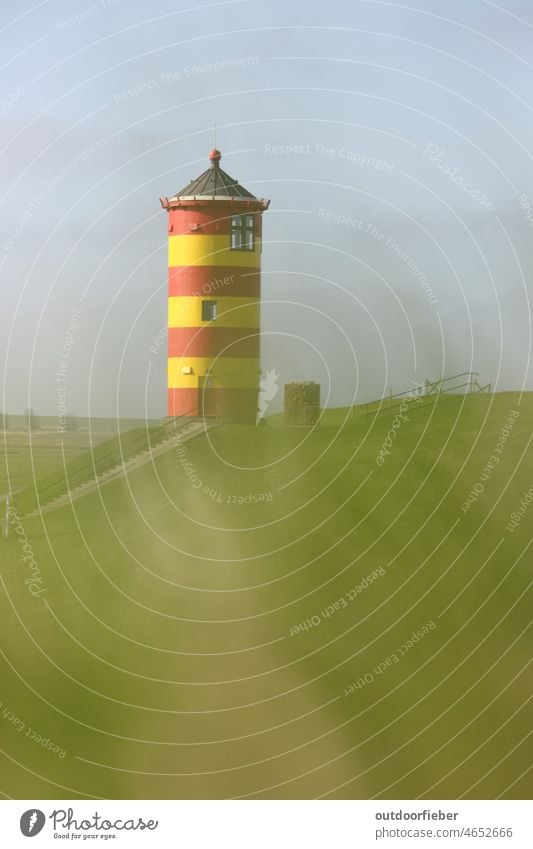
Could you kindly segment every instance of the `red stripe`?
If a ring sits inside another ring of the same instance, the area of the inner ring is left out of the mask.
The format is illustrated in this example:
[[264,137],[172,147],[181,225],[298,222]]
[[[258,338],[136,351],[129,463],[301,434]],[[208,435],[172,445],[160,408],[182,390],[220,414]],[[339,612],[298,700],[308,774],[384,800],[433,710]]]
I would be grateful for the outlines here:
[[[233,207],[227,205],[220,207],[217,202],[215,207],[210,211],[196,209],[181,209],[169,210],[168,217],[168,233],[174,235],[229,235],[231,228],[231,216],[240,213],[250,214],[253,210],[247,209],[237,210]],[[256,236],[261,237],[261,213],[254,215],[254,220]]]
[[211,266],[175,266],[168,269],[168,297],[179,296],[216,297],[216,296],[225,297],[230,296],[241,297],[260,298],[261,290],[261,278],[259,269],[247,269],[239,267],[226,267],[217,269]]
[[187,328],[169,328],[168,335],[168,357],[215,357],[219,355],[227,357],[236,357],[259,358],[260,350],[260,337],[258,328],[229,328],[210,326]]
[[198,390],[193,388],[182,388],[180,389],[168,389],[168,416],[175,417],[185,415],[198,416]]
[[168,415],[173,418],[181,415],[202,416],[216,416],[241,421],[246,423],[255,424],[257,409],[258,394],[257,390],[241,389],[214,389],[210,390],[186,389],[168,389]]

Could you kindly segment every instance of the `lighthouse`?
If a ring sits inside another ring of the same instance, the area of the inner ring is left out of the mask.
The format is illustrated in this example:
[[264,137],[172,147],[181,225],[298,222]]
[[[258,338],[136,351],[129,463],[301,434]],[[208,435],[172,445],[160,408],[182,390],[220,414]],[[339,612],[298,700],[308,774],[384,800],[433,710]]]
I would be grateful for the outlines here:
[[221,152],[214,148],[209,155],[210,166],[202,174],[173,196],[160,199],[162,207],[168,211],[168,416],[219,417],[232,421],[255,422],[256,418],[260,372],[260,324],[262,213],[268,208],[270,201],[257,198],[220,168]]

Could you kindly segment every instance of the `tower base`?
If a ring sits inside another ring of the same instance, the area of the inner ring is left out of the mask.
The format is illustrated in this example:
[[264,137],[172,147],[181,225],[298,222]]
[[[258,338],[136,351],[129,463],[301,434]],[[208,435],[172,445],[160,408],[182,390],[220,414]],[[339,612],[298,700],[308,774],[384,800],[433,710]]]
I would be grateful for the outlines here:
[[168,390],[168,416],[175,418],[183,416],[195,417],[216,418],[246,424],[255,424],[258,407],[258,389],[232,389],[206,388],[184,388]]

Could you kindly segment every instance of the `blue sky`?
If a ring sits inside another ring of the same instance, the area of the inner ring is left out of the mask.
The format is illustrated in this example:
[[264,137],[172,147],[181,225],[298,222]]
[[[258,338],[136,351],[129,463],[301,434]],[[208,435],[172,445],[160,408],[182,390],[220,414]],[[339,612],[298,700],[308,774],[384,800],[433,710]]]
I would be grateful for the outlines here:
[[1,144],[0,335],[4,408],[15,413],[30,405],[45,415],[57,413],[57,375],[68,339],[67,406],[77,415],[165,415],[166,365],[164,347],[150,352],[166,319],[166,221],[158,197],[172,194],[205,169],[216,122],[223,167],[257,195],[272,199],[264,220],[262,366],[279,370],[281,383],[296,379],[319,380],[330,405],[363,402],[406,387],[410,381],[473,369],[499,389],[533,388],[530,366],[530,298],[533,231],[532,8],[527,2],[371,2],[274,2],[159,3],[152,8],[138,0],[22,3],[7,0],[0,9],[2,140]]

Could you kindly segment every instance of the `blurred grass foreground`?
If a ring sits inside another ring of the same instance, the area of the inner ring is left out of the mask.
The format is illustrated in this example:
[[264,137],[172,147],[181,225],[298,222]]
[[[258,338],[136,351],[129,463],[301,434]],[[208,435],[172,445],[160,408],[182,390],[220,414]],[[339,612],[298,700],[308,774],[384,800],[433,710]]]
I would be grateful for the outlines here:
[[500,393],[409,400],[404,410],[342,409],[323,411],[317,427],[284,426],[281,417],[270,417],[266,427],[219,426],[186,441],[177,439],[164,451],[72,503],[39,515],[38,507],[79,482],[92,462],[99,473],[158,443],[159,424],[113,437],[46,434],[33,435],[30,452],[21,435],[5,434],[3,483],[16,489],[7,538],[1,539],[2,614],[0,770],[13,798],[526,798],[530,797],[531,669],[531,553],[533,508],[532,395]]

